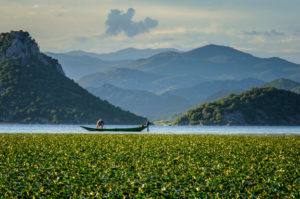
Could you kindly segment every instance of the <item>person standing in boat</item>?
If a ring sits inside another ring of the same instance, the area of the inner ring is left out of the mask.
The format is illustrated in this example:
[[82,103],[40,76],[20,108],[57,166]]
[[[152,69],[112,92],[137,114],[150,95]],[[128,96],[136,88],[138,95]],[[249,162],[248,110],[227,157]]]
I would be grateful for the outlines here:
[[96,128],[103,129],[104,123],[105,122],[101,119],[100,118],[97,122],[97,124]]

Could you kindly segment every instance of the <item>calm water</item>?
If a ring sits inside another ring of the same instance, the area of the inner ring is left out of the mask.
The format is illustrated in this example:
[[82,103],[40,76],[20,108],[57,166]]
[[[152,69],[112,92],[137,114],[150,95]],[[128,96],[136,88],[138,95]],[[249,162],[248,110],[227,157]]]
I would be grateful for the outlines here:
[[[240,134],[249,135],[300,135],[300,126],[295,127],[295,126],[238,126],[150,126],[150,133],[145,130],[138,133],[151,134],[205,134],[228,135],[236,135]],[[41,125],[33,124],[35,125],[13,124],[0,124],[0,133],[98,133],[96,132],[89,132],[81,128],[80,125]],[[105,128],[114,128],[137,127],[131,125],[105,125]],[[121,132],[107,132],[113,134],[123,133]],[[90,127],[94,127],[94,125],[85,125]]]

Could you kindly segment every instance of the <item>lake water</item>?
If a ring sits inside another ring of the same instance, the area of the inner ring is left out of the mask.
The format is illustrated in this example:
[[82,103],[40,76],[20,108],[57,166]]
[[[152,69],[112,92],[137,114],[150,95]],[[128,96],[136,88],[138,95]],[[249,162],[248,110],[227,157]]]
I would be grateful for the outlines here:
[[[133,134],[203,134],[226,135],[296,135],[300,136],[300,126],[150,126],[150,131],[148,132],[145,130],[141,132],[136,132],[128,133]],[[78,125],[51,125],[29,124],[0,124],[0,133],[80,133],[78,134],[87,133],[104,133],[102,132],[90,132],[83,129]],[[137,127],[132,125],[105,125],[105,128],[116,128]],[[109,134],[123,134],[125,133],[119,132],[106,132]],[[93,127],[96,125],[86,125],[85,126]]]

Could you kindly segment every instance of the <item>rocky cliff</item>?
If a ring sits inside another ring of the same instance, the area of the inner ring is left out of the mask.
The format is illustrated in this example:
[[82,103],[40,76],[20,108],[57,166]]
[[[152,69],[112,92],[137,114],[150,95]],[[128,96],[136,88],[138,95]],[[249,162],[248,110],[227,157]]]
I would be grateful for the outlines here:
[[[35,40],[31,38],[31,37],[28,32],[20,31],[12,31],[9,33],[1,33],[0,36],[0,61],[5,61],[3,60],[10,59],[19,58],[20,60],[21,65],[24,65],[29,62],[33,58],[41,62],[47,66],[54,66],[60,73],[64,74],[64,73],[61,66],[58,62],[57,60],[52,59],[52,62],[48,62],[50,57],[40,52],[39,47]],[[55,64],[52,64],[54,60]]]

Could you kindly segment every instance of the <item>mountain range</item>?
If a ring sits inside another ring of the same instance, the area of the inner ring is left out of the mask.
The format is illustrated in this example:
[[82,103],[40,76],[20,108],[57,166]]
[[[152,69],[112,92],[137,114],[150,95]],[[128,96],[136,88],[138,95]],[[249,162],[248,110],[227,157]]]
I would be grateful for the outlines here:
[[114,67],[119,67],[127,64],[131,62],[125,60],[121,61],[105,61],[98,58],[83,54],[81,55],[62,54],[56,53],[52,53],[48,52],[47,55],[59,60],[59,61],[63,67],[63,69],[67,76],[72,79],[77,80],[85,76],[96,73],[101,72]]
[[[300,81],[300,65],[275,57],[271,58],[260,58],[226,46],[209,45],[186,52],[166,52],[160,53],[149,58],[141,59],[131,62],[126,65],[122,65],[121,68],[133,71],[137,71],[134,73],[127,73],[122,80],[124,82],[133,80],[136,76],[135,74],[138,72],[143,72],[143,76],[155,77],[144,86],[144,90],[152,91],[157,93],[161,93],[167,91],[178,88],[192,87],[202,82],[220,80],[240,80],[248,78],[253,78],[265,81],[269,81],[280,78],[288,78],[296,81]],[[100,73],[98,76],[99,80],[97,80],[97,75],[95,75],[89,80],[90,77],[82,77],[77,81],[81,84],[84,78],[84,87],[97,87],[94,82],[103,82],[103,77]],[[105,72],[110,71],[108,79],[113,80],[115,75],[117,78],[120,70],[109,68]],[[140,83],[137,81],[138,88],[130,87],[130,89],[141,89],[142,82]],[[121,86],[116,84],[115,86]],[[111,82],[106,82],[111,84]]]
[[[114,86],[110,84],[105,84],[105,76],[103,76],[103,81],[99,87],[87,87],[87,90],[96,96],[106,100],[115,105],[123,108],[139,115],[143,115],[151,120],[172,120],[187,110],[201,103],[212,101],[225,97],[232,93],[238,94],[251,88],[263,86],[265,82],[255,79],[246,79],[238,81],[236,80],[223,80],[204,82],[190,88],[181,88],[159,94],[143,90],[127,89]],[[124,84],[125,86],[130,84]]]
[[173,95],[167,94],[158,95],[148,91],[142,90],[135,90],[125,89],[119,88],[109,84],[105,84],[98,88],[87,88],[88,91],[94,95],[106,100],[115,105],[123,109],[128,110],[136,114],[145,116],[153,121],[166,119],[168,120],[172,120],[181,113],[185,111],[193,105],[190,101],[182,97]]
[[[166,92],[167,94],[184,97],[188,98],[194,105],[207,101],[217,100],[219,95],[221,99],[225,94],[225,97],[231,93],[233,93],[242,92],[251,88],[259,87],[264,85],[265,83],[264,81],[252,78],[245,78],[247,79],[239,80],[220,80],[203,82],[188,88],[180,88],[176,89]],[[212,97],[215,96],[215,98]]]
[[70,51],[63,54],[69,55],[82,56],[87,56],[97,58],[102,60],[111,61],[116,61],[131,60],[135,60],[144,58],[148,58],[154,55],[165,52],[179,52],[179,50],[173,48],[169,48],[149,49],[140,49],[134,48],[130,47],[132,48],[127,48],[119,50],[115,52],[107,53],[96,53],[81,51],[82,50],[74,51]]
[[64,53],[57,53],[47,52],[46,54],[54,58],[59,60],[63,67],[63,69],[68,77],[72,79],[77,80],[86,75],[95,74],[93,73],[102,72],[108,69],[124,66],[137,59],[147,58],[159,53],[166,52],[170,51],[179,52],[178,50],[170,48],[152,49],[145,49],[127,48],[115,52],[109,53],[104,53],[102,54],[98,53],[94,53],[82,51],[72,51]]
[[[151,119],[159,119],[174,118],[174,115],[179,114],[185,111],[186,107],[183,108],[176,113],[172,112],[163,114],[158,111],[156,116],[142,108],[138,110],[139,106],[135,106],[133,102],[130,107],[130,100],[132,96],[132,91],[137,90],[142,90],[153,93],[156,98],[164,94],[181,97],[182,101],[187,101],[186,105],[190,108],[204,102],[209,102],[226,97],[231,93],[239,94],[251,88],[262,87],[265,83],[277,78],[291,78],[295,80],[299,79],[297,71],[300,71],[300,65],[289,62],[279,58],[259,58],[229,47],[214,45],[210,45],[186,52],[166,52],[160,53],[149,58],[140,59],[123,66],[115,68],[109,68],[101,72],[85,76],[79,79],[78,83],[85,88],[93,88],[92,92],[96,95],[109,101],[119,106],[148,117]],[[120,89],[129,89],[128,96],[126,92],[122,92],[122,96],[118,94],[118,89],[106,90],[105,94],[100,92],[105,84],[109,84]],[[118,95],[119,102],[115,102],[110,96]],[[155,100],[158,104],[155,106],[160,107],[159,101]],[[170,100],[170,104],[176,105]],[[178,110],[175,106],[172,110]],[[147,100],[143,102],[147,105]]]
[[161,53],[146,59],[141,59],[124,66],[127,68],[135,69],[156,74],[162,74],[174,76],[175,75],[185,75],[188,79],[193,78],[198,78],[199,82],[206,80],[220,80],[229,79],[238,80],[246,78],[255,78],[267,81],[283,77],[298,81],[300,80],[300,65],[275,57],[271,58],[260,58],[243,52],[230,47],[214,45],[209,45],[186,52],[179,53],[177,52],[171,52]]
[[[226,97],[231,93],[239,94],[251,88],[260,87],[269,82],[275,79],[287,78],[291,81],[300,81],[300,65],[276,57],[270,58],[260,58],[230,47],[211,44],[185,52],[181,52],[175,49],[139,49],[131,48],[125,49],[112,53],[104,54],[90,53],[82,51],[73,51],[59,54],[47,53],[57,58],[61,62],[66,75],[75,80],[82,86],[98,97],[105,99],[115,105],[138,114],[143,115],[153,120],[168,119],[172,118],[188,109],[201,103],[214,101]],[[174,96],[167,98],[169,108],[165,107],[166,96]],[[293,88],[293,92],[300,91],[300,87]]]

